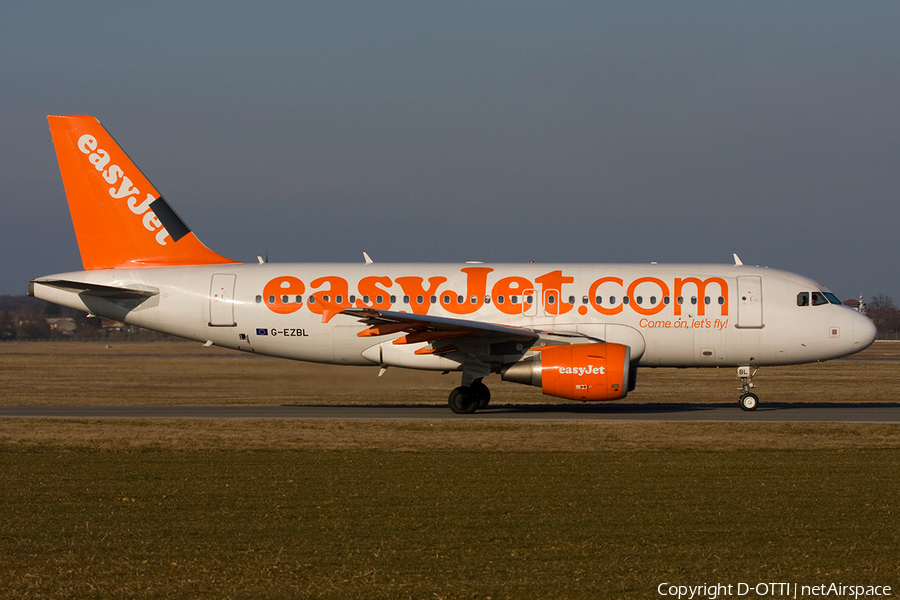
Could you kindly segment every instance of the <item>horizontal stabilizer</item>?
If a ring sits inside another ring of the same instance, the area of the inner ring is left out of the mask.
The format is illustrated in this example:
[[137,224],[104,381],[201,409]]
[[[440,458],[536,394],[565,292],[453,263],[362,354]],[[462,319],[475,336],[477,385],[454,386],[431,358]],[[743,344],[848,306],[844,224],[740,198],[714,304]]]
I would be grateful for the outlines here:
[[29,295],[33,295],[33,285],[38,284],[78,293],[83,293],[91,296],[111,300],[127,300],[148,298],[159,294],[159,289],[146,286],[138,288],[110,286],[90,283],[55,279],[41,279],[31,281],[29,285]]

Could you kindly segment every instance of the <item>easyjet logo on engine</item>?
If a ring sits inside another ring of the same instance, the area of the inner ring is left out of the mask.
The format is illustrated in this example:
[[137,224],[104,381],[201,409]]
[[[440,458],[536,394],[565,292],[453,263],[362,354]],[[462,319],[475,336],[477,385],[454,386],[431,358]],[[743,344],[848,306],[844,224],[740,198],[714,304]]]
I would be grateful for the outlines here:
[[[421,315],[428,314],[434,303],[453,315],[470,315],[491,303],[493,309],[505,314],[529,316],[540,305],[545,315],[560,316],[575,310],[579,315],[586,315],[591,311],[604,315],[616,315],[627,309],[642,316],[656,315],[668,307],[677,318],[686,309],[700,317],[716,305],[722,317],[728,315],[728,284],[720,277],[676,277],[668,282],[656,277],[640,277],[628,282],[619,277],[602,277],[595,280],[577,296],[571,292],[575,279],[558,269],[531,279],[517,275],[495,278],[490,277],[494,269],[487,267],[466,267],[459,270],[465,277],[465,286],[447,286],[448,278],[443,276],[401,276],[392,278],[385,275],[364,277],[358,280],[354,290],[346,278],[334,275],[318,277],[307,283],[294,276],[285,275],[269,280],[263,288],[261,299],[270,310],[278,314],[291,314],[303,308],[328,320],[346,308],[371,308],[396,311],[395,304],[401,304],[402,310]],[[714,303],[709,295],[714,293],[718,299]]]
[[558,369],[559,374],[580,376],[591,375],[601,375],[605,374],[605,367],[601,366],[599,367],[594,366],[580,367],[572,367],[560,366]]
[[110,164],[111,158],[107,151],[98,147],[98,143],[95,137],[89,134],[84,134],[78,139],[77,146],[80,151],[87,156],[88,160],[108,184],[112,184],[108,191],[111,198],[118,200],[124,200],[131,212],[141,218],[143,226],[151,233],[156,232],[155,239],[158,244],[165,246],[169,234],[156,215],[150,208],[150,204],[155,200],[154,196],[148,193],[145,199],[139,202],[141,192],[134,186],[132,181],[117,164]]

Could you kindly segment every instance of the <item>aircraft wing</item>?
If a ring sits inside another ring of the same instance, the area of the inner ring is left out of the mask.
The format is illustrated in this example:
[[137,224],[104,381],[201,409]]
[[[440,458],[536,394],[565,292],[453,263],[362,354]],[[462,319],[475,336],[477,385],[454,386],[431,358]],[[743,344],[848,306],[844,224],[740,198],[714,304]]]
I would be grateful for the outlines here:
[[394,340],[393,344],[410,344],[427,342],[431,345],[416,351],[421,354],[440,354],[460,349],[444,341],[467,339],[478,339],[494,343],[499,342],[518,342],[524,347],[529,347],[540,338],[542,332],[528,328],[458,319],[363,308],[350,308],[342,311],[344,315],[355,317],[370,327],[356,334],[360,337],[375,337],[403,332],[407,334]]
[[361,332],[360,337],[376,336],[403,331],[414,332],[427,332],[468,335],[523,340],[537,340],[541,333],[537,330],[513,326],[479,322],[470,320],[449,318],[365,308],[347,308],[341,314],[356,317],[371,327]]

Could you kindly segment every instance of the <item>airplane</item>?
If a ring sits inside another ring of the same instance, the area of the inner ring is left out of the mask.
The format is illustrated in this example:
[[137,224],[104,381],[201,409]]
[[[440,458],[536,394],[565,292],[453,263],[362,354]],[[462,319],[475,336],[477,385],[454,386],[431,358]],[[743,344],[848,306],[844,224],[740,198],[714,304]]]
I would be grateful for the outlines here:
[[539,387],[548,395],[571,400],[608,401],[624,398],[635,386],[639,367],[736,367],[740,383],[739,407],[749,412],[760,404],[752,379],[760,367],[825,361],[858,352],[872,344],[877,333],[873,322],[860,312],[843,306],[831,291],[806,277],[779,270],[744,265],[735,254],[733,264],[490,264],[374,263],[365,252],[363,264],[308,264],[244,263],[223,257],[205,246],[96,119],[90,116],[47,116],[84,269],[30,280],[29,295],[94,315],[212,345],[295,360],[344,365],[403,368],[461,372],[461,384],[450,392],[448,402],[453,413],[469,414],[488,406],[491,392],[483,379],[498,373],[501,380]]

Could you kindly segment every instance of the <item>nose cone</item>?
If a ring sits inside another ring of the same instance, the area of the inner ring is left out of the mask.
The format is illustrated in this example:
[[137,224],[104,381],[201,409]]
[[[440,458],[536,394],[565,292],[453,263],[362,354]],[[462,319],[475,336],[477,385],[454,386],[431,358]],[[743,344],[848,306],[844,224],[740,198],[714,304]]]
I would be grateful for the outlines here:
[[850,353],[857,353],[867,348],[875,341],[877,333],[877,329],[873,321],[861,313],[855,313],[853,321],[853,345]]

